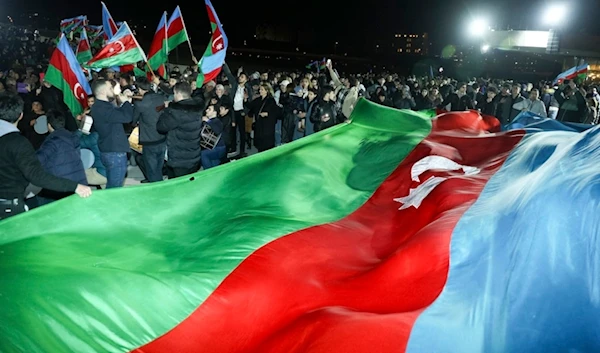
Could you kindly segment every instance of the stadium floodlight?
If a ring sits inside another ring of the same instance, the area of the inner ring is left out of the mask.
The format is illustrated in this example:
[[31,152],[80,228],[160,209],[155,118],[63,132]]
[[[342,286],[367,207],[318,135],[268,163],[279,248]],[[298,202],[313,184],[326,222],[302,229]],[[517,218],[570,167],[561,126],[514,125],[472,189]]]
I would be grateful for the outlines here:
[[483,46],[482,44],[481,51],[483,53],[487,53],[490,49],[490,45],[488,44],[484,44]]
[[468,34],[473,37],[483,37],[485,34],[489,29],[489,25],[486,19],[482,18],[474,18],[470,23],[468,27]]
[[561,24],[567,17],[569,10],[568,5],[564,3],[557,3],[548,5],[544,11],[543,19],[545,24],[548,25],[557,26]]

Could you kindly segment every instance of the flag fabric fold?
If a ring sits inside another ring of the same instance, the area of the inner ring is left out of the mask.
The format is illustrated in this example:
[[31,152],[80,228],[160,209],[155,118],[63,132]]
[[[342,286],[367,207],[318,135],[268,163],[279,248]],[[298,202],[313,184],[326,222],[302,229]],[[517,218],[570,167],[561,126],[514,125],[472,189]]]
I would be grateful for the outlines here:
[[81,34],[78,43],[76,53],[77,61],[81,64],[87,63],[88,61],[92,59],[92,55],[91,50],[90,43],[88,39],[86,28],[82,28]]
[[116,24],[106,6],[104,2],[101,2],[102,8],[102,24],[107,41],[108,40],[112,39],[113,35],[114,37],[118,31],[120,27]]
[[58,44],[51,57],[49,66],[45,75],[45,80],[63,92],[64,102],[71,111],[73,115],[81,114],[87,106],[87,98],[92,92],[84,73],[64,34],[63,34]]
[[170,18],[167,25],[167,42],[168,53],[175,49],[179,45],[189,41],[189,37],[183,19],[181,11],[179,6],[177,6]]
[[60,24],[60,31],[63,33],[68,34],[74,31],[80,27],[84,27],[87,23],[87,16],[81,15],[83,16],[79,16],[72,18],[62,20]]
[[[0,321],[11,325],[0,325],[0,351],[53,352],[273,352],[308,353],[354,352],[363,353],[440,352],[600,351],[598,320],[600,313],[596,253],[600,238],[597,206],[600,201],[600,127],[581,133],[561,131],[489,133],[498,126],[474,112],[451,112],[436,116],[388,108],[360,99],[349,122],[239,161],[166,182],[93,194],[89,199],[71,197],[0,222]],[[228,187],[241,178],[246,182],[235,188]],[[576,210],[576,222],[569,210]]]
[[581,77],[585,79],[589,70],[589,66],[587,63],[583,63],[583,64],[573,67],[558,75],[554,80],[554,84],[558,84],[562,83],[566,80],[572,80]]
[[152,70],[158,70],[162,67],[163,69],[161,74],[162,78],[166,76],[166,73],[164,69],[164,64],[168,61],[167,20],[167,14],[168,13],[164,12],[160,20],[148,53],[148,64]]
[[140,61],[147,61],[146,55],[139,45],[128,25],[126,21],[117,32],[96,55],[96,56],[89,61],[87,65],[93,68],[106,68],[134,64]]
[[228,39],[222,27],[222,25],[210,0],[205,0],[205,2],[212,31],[211,40],[198,64],[199,67],[197,81],[197,86],[201,87],[203,83],[215,79],[219,74],[224,63],[228,46]]

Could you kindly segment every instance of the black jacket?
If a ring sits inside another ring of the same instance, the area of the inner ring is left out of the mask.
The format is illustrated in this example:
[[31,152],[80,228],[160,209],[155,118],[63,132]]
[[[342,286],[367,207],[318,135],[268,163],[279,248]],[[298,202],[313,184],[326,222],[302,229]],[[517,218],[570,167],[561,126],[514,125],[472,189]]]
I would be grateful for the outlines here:
[[490,102],[488,102],[486,98],[484,101],[478,102],[478,106],[481,110],[481,113],[484,115],[496,117],[497,113],[498,101],[494,99]]
[[166,141],[165,135],[159,133],[156,128],[157,123],[162,111],[157,111],[157,107],[163,106],[166,99],[164,96],[153,92],[149,92],[144,95],[143,100],[135,102],[134,106],[133,121],[134,124],[139,123],[139,143],[142,145],[155,145]]
[[56,177],[50,174],[45,171],[37,158],[32,146],[26,138],[21,135],[16,127],[0,119],[0,199],[23,199],[25,190],[29,183],[47,189],[63,192],[74,192],[78,184],[73,181]]
[[464,111],[476,108],[470,96],[466,94],[461,97],[459,97],[457,93],[453,93],[447,96],[447,97],[441,105],[440,108],[445,108],[449,103],[451,106],[450,111]]
[[218,142],[216,147],[221,147],[226,146],[226,143],[224,137],[224,125],[221,119],[222,118],[217,117],[216,118],[210,119],[206,122],[203,122],[202,125],[206,124],[210,126],[211,130],[217,135],[221,135],[221,137]]
[[227,115],[219,117],[223,125],[223,130],[221,139],[227,147],[231,144],[232,130],[233,129],[232,125],[234,121],[233,115],[233,111],[231,110],[230,110]]
[[[223,71],[224,71],[231,86],[230,95],[230,101],[233,106],[235,95],[238,89],[239,85],[238,80],[232,73],[228,65],[225,63],[223,66]],[[245,83],[245,89],[251,100],[252,94],[252,86],[249,81]],[[243,113],[247,113],[247,107],[245,105],[246,111]]]
[[50,134],[46,139],[36,154],[42,165],[46,171],[53,175],[74,181],[80,184],[87,185],[87,181],[80,153],[80,141],[78,136],[74,133],[70,132],[65,129],[58,129]]
[[[314,124],[314,131],[317,132],[333,126],[336,124],[336,115],[334,107],[334,103],[330,101],[321,101],[313,107],[311,114],[310,119]],[[325,122],[322,121],[322,118],[327,115],[329,118],[329,120]]]
[[192,168],[200,163],[200,134],[202,123],[202,116],[203,106],[199,106],[193,99],[186,99],[186,100],[171,103],[164,111],[160,117],[157,124],[157,132],[167,135],[168,165],[174,168]]
[[124,130],[123,124],[132,122],[133,114],[133,107],[130,103],[126,102],[119,108],[110,103],[105,101],[97,100],[91,109],[90,115],[93,117],[93,127],[98,133],[99,137],[98,144],[100,151],[104,153],[113,152],[122,152],[126,153],[130,151],[129,143]]

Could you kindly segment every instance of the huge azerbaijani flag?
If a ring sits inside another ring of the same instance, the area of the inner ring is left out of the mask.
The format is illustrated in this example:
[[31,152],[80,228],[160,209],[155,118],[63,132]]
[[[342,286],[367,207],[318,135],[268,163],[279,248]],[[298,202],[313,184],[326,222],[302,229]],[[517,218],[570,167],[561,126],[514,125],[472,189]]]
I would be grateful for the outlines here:
[[336,352],[600,352],[599,300],[600,184],[600,127],[583,133],[561,131],[530,133],[527,129],[495,134],[499,123],[472,112],[452,112],[433,118],[421,113],[394,110],[360,100],[349,122],[249,158],[174,180],[137,187],[99,191],[87,199],[71,197],[0,222],[0,352],[181,352],[293,352],[327,353]]

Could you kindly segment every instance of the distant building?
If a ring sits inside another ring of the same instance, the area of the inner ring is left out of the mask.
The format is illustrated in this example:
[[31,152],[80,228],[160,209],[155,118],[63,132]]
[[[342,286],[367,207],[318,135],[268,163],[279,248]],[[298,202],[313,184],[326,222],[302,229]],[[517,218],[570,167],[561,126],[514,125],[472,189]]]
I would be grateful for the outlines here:
[[392,43],[392,47],[394,51],[398,54],[403,55],[414,55],[425,56],[429,55],[429,49],[431,44],[428,33],[415,34],[403,33],[401,34],[395,34]]

